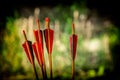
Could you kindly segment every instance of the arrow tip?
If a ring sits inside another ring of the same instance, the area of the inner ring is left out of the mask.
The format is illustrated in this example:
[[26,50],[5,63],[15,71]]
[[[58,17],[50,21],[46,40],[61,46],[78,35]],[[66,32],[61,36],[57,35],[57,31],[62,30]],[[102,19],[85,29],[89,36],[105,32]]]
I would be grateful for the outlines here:
[[45,19],[46,22],[49,22],[49,18],[47,16]]
[[50,21],[48,17],[45,18],[46,24],[47,29],[49,29],[49,21]]

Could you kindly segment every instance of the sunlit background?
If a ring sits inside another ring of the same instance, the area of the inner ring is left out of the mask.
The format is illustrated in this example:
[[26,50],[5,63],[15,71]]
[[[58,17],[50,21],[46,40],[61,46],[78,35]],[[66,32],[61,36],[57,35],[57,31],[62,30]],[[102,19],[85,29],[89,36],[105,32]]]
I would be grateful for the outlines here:
[[[0,77],[3,79],[33,79],[34,75],[34,73],[31,64],[30,64],[26,55],[22,47],[22,43],[25,41],[23,35],[22,30],[25,30],[26,32],[27,37],[30,41],[34,42],[33,29],[37,29],[35,21],[35,17],[40,19],[40,25],[42,30],[46,29],[45,28],[45,18],[48,17],[50,18],[50,27],[55,31],[52,55],[53,65],[53,75],[54,79],[70,79],[71,77],[71,64],[72,66],[70,51],[69,38],[72,33],[71,27],[73,21],[75,24],[75,29],[76,33],[78,36],[78,40],[77,53],[75,61],[75,78],[76,80],[81,79],[87,79],[92,78],[98,76],[102,76],[106,74],[108,71],[108,73],[113,71],[113,59],[111,54],[110,47],[114,46],[115,43],[118,42],[118,37],[119,33],[117,28],[109,20],[105,20],[98,17],[96,13],[94,13],[88,20],[88,16],[89,10],[84,5],[80,6],[74,4],[68,7],[60,6],[59,5],[51,8],[52,7],[45,7],[47,6],[41,7],[29,8],[27,7],[21,8],[19,12],[18,11],[14,11],[14,17],[6,17],[7,20],[5,29],[2,33],[4,37],[0,37],[1,41],[2,40],[0,56]],[[47,74],[49,78],[49,71],[48,54],[45,45],[44,46],[44,52],[47,70]],[[40,68],[36,60],[35,58],[36,67],[40,79],[42,79],[41,69]]]

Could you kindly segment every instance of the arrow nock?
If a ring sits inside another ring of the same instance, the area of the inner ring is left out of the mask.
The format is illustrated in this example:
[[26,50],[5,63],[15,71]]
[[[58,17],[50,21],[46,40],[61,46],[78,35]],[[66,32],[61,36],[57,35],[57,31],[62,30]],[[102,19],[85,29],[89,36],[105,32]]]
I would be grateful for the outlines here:
[[46,19],[45,17],[46,24],[46,28],[49,29],[49,21],[50,21],[48,17]]

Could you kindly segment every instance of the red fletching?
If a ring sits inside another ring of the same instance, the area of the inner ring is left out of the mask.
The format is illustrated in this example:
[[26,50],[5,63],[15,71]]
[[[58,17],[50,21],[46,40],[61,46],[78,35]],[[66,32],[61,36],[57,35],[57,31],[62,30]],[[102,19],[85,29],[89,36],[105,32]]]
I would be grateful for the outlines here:
[[[43,55],[43,51],[42,46],[38,43],[34,43],[32,46],[36,57],[39,64],[40,65],[44,64],[43,63],[42,56]],[[37,45],[38,47],[38,52],[37,49]]]
[[54,31],[50,29],[45,29],[44,32],[44,34],[46,45],[47,50],[50,55],[52,52],[53,41],[54,35]]
[[33,30],[35,37],[36,41],[40,43],[41,43],[42,46],[43,44],[43,40],[42,31],[40,29],[40,35],[38,37],[38,30]]
[[[44,51],[43,51],[43,37],[42,37],[42,31],[40,30],[40,34],[38,33],[38,30],[35,31],[35,30],[33,31],[37,42],[33,44],[33,49],[34,49],[35,55],[36,55],[38,62],[40,65],[43,64],[43,57],[42,57],[44,53]],[[37,51],[37,49],[39,50]],[[39,35],[38,35],[39,34]]]
[[[29,49],[27,47],[27,42],[24,42],[22,45],[22,47],[24,48],[24,52],[25,51],[28,58],[31,64],[33,64],[34,60],[33,52],[32,47],[32,43],[33,42],[29,41],[28,42],[29,47],[28,45]],[[30,49],[30,54],[29,52]]]
[[35,32],[35,36],[39,45],[38,48],[39,49],[41,50],[39,51],[43,54],[44,53],[43,50],[43,41],[42,30],[40,30],[40,35],[38,35],[38,29],[37,31],[33,31]]
[[40,61],[41,59],[42,64],[44,64],[43,61],[43,49],[41,44],[39,43],[37,43],[38,47],[39,55]]
[[71,55],[74,61],[76,54],[76,50],[78,38],[78,36],[74,34],[70,36],[70,47]]
[[38,31],[37,30],[33,30],[36,41],[39,42]]

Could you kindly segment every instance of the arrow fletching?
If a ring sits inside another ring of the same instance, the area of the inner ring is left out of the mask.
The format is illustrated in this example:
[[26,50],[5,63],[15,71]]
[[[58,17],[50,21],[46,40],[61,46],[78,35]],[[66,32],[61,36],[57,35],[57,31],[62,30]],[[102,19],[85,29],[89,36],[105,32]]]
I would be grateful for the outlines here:
[[38,50],[40,52],[37,52],[37,46],[38,46],[38,48],[42,47],[40,46],[39,45],[39,43],[34,43],[32,46],[36,57],[39,64],[40,65],[44,64],[43,63],[42,56],[42,52],[41,52],[39,48]]
[[48,53],[50,53],[51,55],[52,51],[53,41],[54,31],[50,29],[46,29],[44,30],[44,34],[46,45],[46,46]]
[[76,53],[77,42],[78,38],[77,35],[73,34],[75,35],[71,35],[70,38],[70,49],[72,58],[75,59]]
[[42,44],[42,49],[43,47],[43,41],[42,30],[38,31],[39,30],[33,30],[33,31],[35,38],[36,42],[38,42],[41,46]]
[[22,48],[23,47],[26,54],[31,64],[34,64],[34,57],[32,47],[32,42],[27,40],[27,38],[24,30],[23,32],[24,36],[26,41],[22,44]]
[[49,20],[50,22],[49,18],[44,19],[46,20],[46,25],[47,29],[44,30],[44,34],[46,46],[48,53],[51,54],[52,52],[53,41],[54,35],[54,31],[53,30],[49,28]]
[[72,59],[74,60],[76,56],[76,51],[77,45],[78,37],[75,33],[74,23],[72,23],[72,35],[70,37],[70,48]]
[[37,43],[38,41],[39,43],[38,31],[37,30],[33,30],[34,37]]

